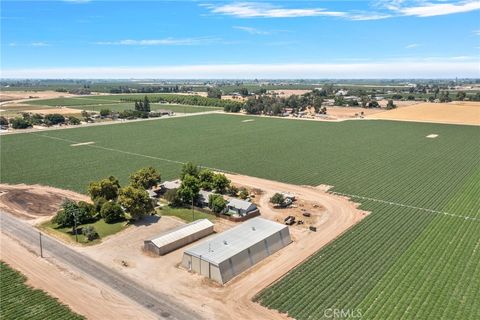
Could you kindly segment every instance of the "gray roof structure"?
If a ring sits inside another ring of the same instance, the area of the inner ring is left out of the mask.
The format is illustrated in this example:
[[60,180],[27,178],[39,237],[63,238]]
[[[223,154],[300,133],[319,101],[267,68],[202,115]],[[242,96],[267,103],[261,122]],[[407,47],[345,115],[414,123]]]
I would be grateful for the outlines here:
[[256,207],[254,204],[248,201],[236,198],[230,198],[228,203],[227,206],[232,207],[234,207],[238,209],[247,210],[253,205]]
[[269,220],[260,217],[256,217],[202,242],[199,244],[186,250],[185,253],[200,258],[218,266],[222,262],[227,260],[233,256],[262,241],[272,235],[288,227],[282,224]]
[[178,179],[177,180],[169,181],[165,181],[160,185],[166,189],[176,189],[180,187],[181,183],[182,182]]
[[146,241],[150,241],[158,247],[161,247],[168,244],[184,238],[192,234],[194,234],[202,230],[212,227],[213,223],[207,219],[200,219],[190,223],[168,231],[159,235],[153,238]]

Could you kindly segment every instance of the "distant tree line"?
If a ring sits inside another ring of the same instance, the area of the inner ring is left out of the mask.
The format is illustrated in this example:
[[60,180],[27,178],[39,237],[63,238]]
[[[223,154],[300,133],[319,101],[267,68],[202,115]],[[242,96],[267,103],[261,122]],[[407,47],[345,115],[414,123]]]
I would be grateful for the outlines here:
[[[241,109],[243,104],[239,102],[235,101],[227,100],[223,100],[216,98],[212,98],[204,97],[196,95],[156,95],[148,98],[150,103],[164,103],[181,104],[203,106],[221,107],[228,111],[237,112]],[[122,98],[121,101],[128,102],[136,102],[135,98]]]
[[60,114],[50,114],[44,115],[36,113],[22,113],[21,117],[12,118],[8,119],[2,116],[0,118],[0,125],[3,127],[8,127],[9,125],[14,129],[24,129],[29,128],[35,125],[51,126],[61,124],[79,125],[82,122],[77,117],[71,116],[66,117]]

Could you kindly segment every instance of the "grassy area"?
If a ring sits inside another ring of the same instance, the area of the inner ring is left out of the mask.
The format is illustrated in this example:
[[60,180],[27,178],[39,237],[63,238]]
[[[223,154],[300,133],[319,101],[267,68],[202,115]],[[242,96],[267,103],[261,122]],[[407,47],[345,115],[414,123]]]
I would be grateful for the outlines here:
[[206,213],[196,210],[194,210],[193,214],[191,208],[174,208],[167,206],[163,206],[162,209],[158,211],[159,214],[167,216],[174,216],[179,218],[187,222],[192,222],[196,220],[203,219],[208,219],[212,221],[216,219],[215,215]]
[[[224,115],[204,116],[142,122],[6,136],[2,138],[2,183],[40,183],[83,192],[88,181],[111,175],[118,176],[124,185],[127,181],[127,174],[150,164],[160,170],[163,180],[177,177],[182,162],[193,161],[201,165],[289,183],[314,185],[325,184],[334,186],[333,191],[350,195],[372,214],[258,297],[259,301],[269,307],[285,311],[297,319],[321,318],[324,308],[362,309],[367,319],[404,318],[428,318],[433,306],[439,318],[460,319],[480,319],[480,305],[474,300],[480,292],[479,221],[473,218],[480,216],[480,166],[480,127],[387,121],[352,121],[333,123]],[[72,141],[79,142],[95,141],[93,145],[71,148]],[[439,134],[434,140],[425,137],[430,134]]]
[[27,278],[20,273],[11,268],[5,263],[0,260],[0,290],[1,294],[0,313],[0,319],[9,320],[17,320],[26,319],[30,320],[53,319],[70,320],[85,318],[73,312],[66,306],[62,304],[56,299],[50,296],[45,292],[41,290],[35,289],[25,284]]
[[[82,227],[90,226],[90,225],[94,227],[99,235],[99,239],[93,241],[89,241],[79,230],[78,237],[78,242],[84,244],[94,244],[100,242],[104,238],[110,235],[112,235],[123,230],[127,227],[127,221],[121,221],[113,223],[107,223],[102,219],[95,222],[87,224],[79,225],[77,228],[81,230]],[[75,235],[70,227],[62,228],[55,224],[49,221],[47,221],[40,225],[40,228],[44,230],[48,233],[54,233],[61,238],[65,239],[69,241],[75,242]]]

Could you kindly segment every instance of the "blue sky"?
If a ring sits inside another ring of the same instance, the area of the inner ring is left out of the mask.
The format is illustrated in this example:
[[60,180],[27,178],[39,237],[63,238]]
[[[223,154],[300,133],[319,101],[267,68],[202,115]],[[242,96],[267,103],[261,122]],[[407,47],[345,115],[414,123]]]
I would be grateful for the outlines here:
[[215,1],[148,1],[144,2],[114,1],[1,1],[1,53],[2,77],[131,78],[230,78],[257,77],[304,78],[455,77],[479,77],[480,29],[480,1],[457,1],[376,0],[372,1],[268,1],[247,2]]

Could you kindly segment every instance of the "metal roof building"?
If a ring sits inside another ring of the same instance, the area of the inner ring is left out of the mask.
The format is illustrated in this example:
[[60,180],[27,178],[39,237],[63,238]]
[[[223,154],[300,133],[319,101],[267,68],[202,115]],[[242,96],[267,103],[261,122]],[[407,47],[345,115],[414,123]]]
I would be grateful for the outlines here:
[[210,234],[214,232],[214,224],[207,219],[201,219],[179,227],[161,234],[154,238],[144,241],[144,249],[147,251],[153,252],[159,255],[163,255],[184,246]]
[[182,260],[182,266],[193,272],[199,273],[220,283],[225,283],[234,277],[270,255],[291,243],[290,233],[288,227],[273,221],[258,217],[247,221],[238,226],[217,235],[185,251]]

